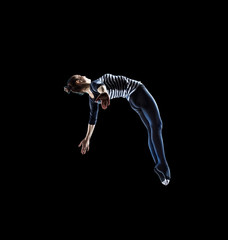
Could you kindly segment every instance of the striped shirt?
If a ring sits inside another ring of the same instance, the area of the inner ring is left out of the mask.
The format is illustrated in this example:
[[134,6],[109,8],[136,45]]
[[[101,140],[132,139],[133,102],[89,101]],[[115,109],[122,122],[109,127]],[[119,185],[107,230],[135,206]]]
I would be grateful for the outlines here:
[[107,89],[110,99],[119,98],[126,98],[129,102],[129,99],[132,93],[136,90],[138,86],[143,85],[141,82],[128,78],[124,76],[108,74],[105,74],[96,80],[92,81],[90,86],[90,90],[91,90],[94,96],[93,100],[90,96],[89,99],[90,113],[89,120],[89,124],[93,125],[96,124],[98,115],[100,101],[97,103],[95,100],[99,94],[97,90],[100,86],[105,85]]
[[139,85],[142,85],[142,83],[138,81],[130,79],[124,76],[119,76],[121,75],[116,76],[111,74],[106,74],[97,80],[100,80],[106,87],[110,97],[110,99],[117,98],[121,98],[119,97],[126,98],[129,102],[130,95],[136,90]]

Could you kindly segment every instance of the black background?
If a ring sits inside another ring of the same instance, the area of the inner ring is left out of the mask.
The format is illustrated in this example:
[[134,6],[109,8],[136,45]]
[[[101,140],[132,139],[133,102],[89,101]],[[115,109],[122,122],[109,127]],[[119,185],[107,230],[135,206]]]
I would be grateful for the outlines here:
[[[30,25],[29,37],[25,42],[28,46],[27,64],[24,68],[29,78],[28,82],[29,90],[25,96],[26,102],[31,101],[28,110],[29,116],[25,121],[29,129],[26,146],[28,159],[17,163],[20,179],[24,178],[23,184],[19,183],[19,191],[23,190],[29,196],[25,203],[35,200],[37,208],[53,209],[54,215],[62,214],[81,214],[83,220],[89,215],[95,221],[97,216],[107,219],[111,216],[129,218],[144,214],[151,220],[159,219],[161,224],[166,221],[170,222],[175,215],[181,224],[183,217],[195,214],[191,206],[199,206],[202,212],[206,211],[203,195],[209,187],[213,187],[213,179],[206,176],[210,173],[202,170],[207,158],[200,158],[201,142],[195,130],[201,123],[197,110],[202,104],[196,100],[200,86],[203,82],[202,59],[204,39],[200,37],[204,29],[204,21],[200,21],[201,16],[195,7],[194,11],[185,6],[171,6],[154,7],[146,6],[138,9],[136,5],[133,10],[129,5],[116,7],[114,5],[98,8],[81,8],[55,10],[54,5],[42,15],[38,14],[35,22]],[[125,99],[113,99],[107,111],[100,109],[98,121],[91,140],[90,151],[82,157],[78,144],[85,137],[89,115],[88,96],[68,95],[63,90],[68,78],[74,74],[84,75],[93,80],[106,73],[125,76],[143,82],[157,102],[163,123],[163,137],[166,156],[171,172],[171,183],[167,186],[162,185],[153,170],[154,164],[147,143],[147,132],[140,119]],[[35,85],[31,91],[31,76]],[[204,179],[208,180],[206,185]]]
[[[178,27],[163,25],[154,28],[144,29],[142,24],[136,30],[132,25],[114,29],[115,21],[113,26],[108,26],[101,31],[97,30],[86,34],[76,30],[67,34],[72,34],[55,52],[58,61],[53,72],[53,78],[48,79],[54,84],[58,83],[58,101],[56,97],[52,99],[55,111],[58,114],[51,124],[55,126],[53,133],[58,147],[54,146],[53,151],[54,156],[53,163],[55,180],[59,181],[59,188],[65,196],[69,198],[78,194],[92,196],[96,199],[102,196],[106,199],[113,200],[126,199],[130,201],[154,199],[157,194],[160,198],[163,194],[172,198],[176,194],[187,193],[185,189],[189,187],[190,181],[187,177],[191,166],[190,152],[188,152],[189,125],[186,121],[188,117],[186,110],[189,106],[188,87],[192,74],[189,69],[190,60],[185,56],[190,54],[189,46],[185,40],[185,33]],[[163,136],[167,160],[170,166],[172,177],[170,185],[166,187],[162,185],[153,170],[154,164],[147,145],[147,134],[146,130],[137,114],[131,109],[127,101],[123,99],[113,99],[109,108],[105,111],[100,109],[98,122],[91,140],[90,150],[85,156],[81,155],[78,145],[85,136],[87,128],[89,112],[88,96],[80,96],[73,94],[68,95],[63,90],[67,80],[72,74],[79,74],[84,75],[91,79],[96,79],[106,73],[126,76],[144,83],[155,99],[159,107],[163,123]]]
[[[10,127],[3,126],[9,146],[5,155],[7,168],[1,168],[4,174],[3,185],[7,190],[2,195],[9,206],[3,205],[7,212],[5,223],[14,221],[19,230],[25,233],[42,234],[43,230],[49,231],[50,235],[63,232],[64,238],[70,229],[77,235],[82,232],[84,236],[88,234],[108,236],[112,235],[123,236],[148,234],[152,238],[156,232],[161,236],[171,236],[185,238],[186,233],[195,237],[198,232],[209,233],[216,230],[216,234],[222,232],[213,226],[227,206],[223,205],[225,189],[221,183],[223,165],[224,158],[219,158],[217,154],[210,156],[215,149],[214,143],[221,142],[221,138],[212,138],[213,133],[220,131],[220,124],[209,121],[220,114],[214,102],[214,89],[217,85],[218,77],[211,76],[216,72],[213,64],[218,58],[213,58],[214,39],[217,35],[210,31],[214,28],[219,33],[213,6],[185,3],[170,4],[162,2],[157,6],[140,2],[131,3],[93,2],[84,1],[84,5],[73,2],[73,6],[61,2],[49,5],[36,3],[28,5],[10,6],[10,12],[3,22],[7,31],[3,38],[10,45],[2,44],[6,56],[3,63],[10,63],[9,69],[4,69],[8,74],[2,87],[13,108],[7,108],[7,121]],[[163,122],[163,137],[166,156],[171,172],[171,183],[167,186],[162,185],[153,170],[154,164],[147,143],[147,132],[138,116],[130,107],[126,99],[113,99],[109,108],[105,111],[100,109],[98,122],[91,140],[90,151],[82,157],[78,145],[85,136],[87,128],[89,109],[87,96],[68,95],[63,90],[68,78],[74,74],[84,75],[93,80],[106,73],[121,75],[143,82],[157,102]],[[13,86],[8,87],[7,81]]]
[[[44,160],[47,165],[47,175],[53,176],[53,183],[66,198],[70,198],[76,195],[102,196],[109,199],[117,199],[125,197],[129,199],[154,199],[155,195],[174,197],[174,194],[188,194],[194,181],[188,174],[192,168],[191,147],[188,143],[192,131],[189,123],[192,116],[189,95],[197,90],[191,87],[198,81],[200,76],[193,78],[199,67],[195,57],[195,35],[191,35],[192,21],[184,18],[183,14],[158,14],[146,13],[139,16],[134,12],[120,12],[118,18],[112,17],[107,11],[103,11],[99,14],[82,12],[76,16],[70,14],[63,22],[59,21],[47,29],[47,36],[52,35],[45,42],[45,57],[43,57],[42,67],[45,72],[43,76],[45,95],[48,99],[44,104],[43,112],[45,117],[41,120],[47,128],[44,138],[45,146],[48,151],[48,161]],[[114,99],[106,111],[100,109],[98,122],[91,140],[90,151],[85,156],[81,155],[78,145],[85,136],[87,128],[89,111],[88,96],[68,95],[63,90],[68,78],[74,74],[84,75],[93,80],[106,73],[117,75],[124,75],[130,78],[143,82],[157,102],[163,122],[163,138],[167,160],[170,166],[172,178],[170,185],[166,187],[162,185],[153,170],[154,163],[151,157],[147,143],[147,134],[146,130],[137,114],[131,109],[127,101],[123,99]]]

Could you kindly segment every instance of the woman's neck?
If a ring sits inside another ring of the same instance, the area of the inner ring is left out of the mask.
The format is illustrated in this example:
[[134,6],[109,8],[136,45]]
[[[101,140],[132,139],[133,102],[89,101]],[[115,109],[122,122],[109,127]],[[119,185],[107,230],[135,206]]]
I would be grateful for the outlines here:
[[88,93],[91,98],[94,98],[94,95],[90,89],[90,84],[88,84],[88,85],[84,91],[84,92]]

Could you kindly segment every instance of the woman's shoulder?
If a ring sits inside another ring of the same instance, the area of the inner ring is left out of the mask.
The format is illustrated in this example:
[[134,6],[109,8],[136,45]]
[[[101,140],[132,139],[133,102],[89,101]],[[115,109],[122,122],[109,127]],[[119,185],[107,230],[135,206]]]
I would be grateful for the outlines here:
[[102,85],[104,85],[104,83],[101,78],[99,78],[97,79],[92,81],[90,86],[92,91],[97,92],[97,89]]
[[101,78],[98,78],[98,79],[91,81],[91,85],[94,86],[101,84],[104,84]]

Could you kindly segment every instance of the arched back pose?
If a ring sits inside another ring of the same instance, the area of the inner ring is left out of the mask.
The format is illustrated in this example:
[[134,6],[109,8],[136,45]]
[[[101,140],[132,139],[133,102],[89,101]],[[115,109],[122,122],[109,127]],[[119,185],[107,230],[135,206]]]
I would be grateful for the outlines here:
[[152,96],[144,85],[139,81],[133,80],[123,76],[108,74],[106,74],[93,81],[84,76],[78,75],[71,76],[67,82],[67,86],[64,87],[64,91],[68,93],[72,92],[80,94],[88,93],[89,97],[90,112],[87,132],[85,137],[78,146],[81,147],[81,153],[84,154],[89,151],[90,141],[92,135],[96,124],[99,110],[99,103],[104,110],[110,105],[110,99],[123,97],[127,99],[132,109],[138,113],[148,132],[148,143],[151,154],[155,164],[154,170],[157,174],[162,184],[167,185],[169,184],[171,176],[169,167],[165,155],[162,134],[162,122],[157,104]]

